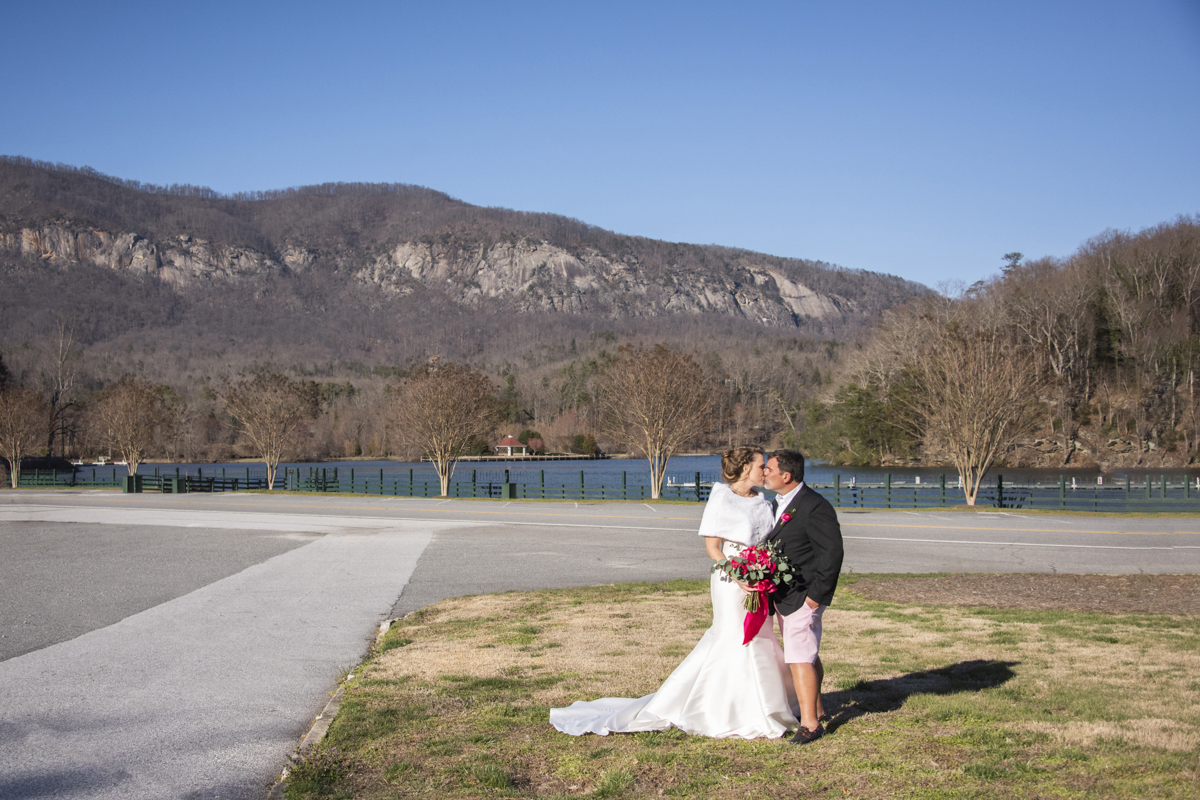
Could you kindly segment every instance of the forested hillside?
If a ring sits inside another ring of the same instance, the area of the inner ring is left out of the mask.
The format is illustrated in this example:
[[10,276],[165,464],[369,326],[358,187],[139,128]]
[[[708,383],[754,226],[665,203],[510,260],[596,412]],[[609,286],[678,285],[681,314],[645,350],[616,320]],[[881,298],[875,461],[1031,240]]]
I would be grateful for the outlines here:
[[1134,233],[1111,230],[1094,237],[1068,258],[1025,261],[1019,252],[1005,255],[1006,265],[995,279],[966,288],[959,297],[931,299],[888,311],[874,331],[841,366],[837,380],[818,401],[809,404],[803,442],[819,457],[847,463],[936,463],[943,460],[947,443],[929,435],[928,416],[912,399],[921,393],[916,366],[936,363],[935,342],[995,342],[999,356],[1027,366],[1021,378],[1029,377],[1031,394],[1024,435],[1000,455],[1000,463],[1023,466],[1180,466],[1196,463],[1200,426],[1200,397],[1196,380],[1200,364],[1200,216],[1183,217]]
[[1188,216],[1138,233],[1106,231],[1066,258],[1027,262],[1012,252],[1001,274],[950,299],[899,278],[737,250],[627,237],[563,217],[475,207],[429,189],[395,184],[337,184],[227,197],[203,188],[144,186],[76,168],[0,158],[0,356],[8,383],[34,389],[50,403],[45,450],[68,455],[99,455],[106,445],[92,411],[101,392],[126,374],[160,384],[168,410],[152,457],[207,460],[254,454],[234,433],[219,397],[226,380],[267,368],[310,382],[322,409],[293,455],[308,458],[395,454],[391,407],[393,379],[411,365],[438,359],[478,365],[495,383],[508,433],[536,430],[551,450],[620,448],[601,433],[596,411],[599,380],[623,344],[661,342],[694,355],[721,391],[713,427],[699,446],[800,444],[820,458],[847,464],[944,463],[947,449],[913,411],[915,367],[935,339],[985,337],[1028,359],[1034,379],[1026,432],[1000,455],[1001,463],[1052,466],[1178,465],[1196,462],[1199,408],[1195,390],[1200,348],[1197,218]]
[[891,276],[719,247],[671,243],[613,233],[561,216],[476,207],[422,187],[392,184],[334,184],[226,197],[198,187],[147,187],[118,180],[90,171],[9,158],[0,160],[0,249],[64,266],[87,263],[123,272],[155,276],[177,288],[202,287],[214,290],[218,282],[250,283],[256,292],[278,289],[277,282],[312,274],[336,277],[338,283],[372,289],[375,297],[432,293],[472,310],[491,311],[486,301],[498,299],[507,310],[561,312],[618,319],[689,313],[714,313],[787,329],[852,330],[884,309],[929,292],[925,287]]
[[927,288],[898,278],[720,247],[669,243],[619,235],[565,217],[475,207],[431,190],[403,185],[331,185],[227,197],[199,187],[149,187],[74,168],[9,158],[0,162],[0,351],[16,380],[55,397],[57,428],[48,435],[54,452],[93,451],[100,445],[86,423],[89,398],[124,374],[140,375],[169,387],[180,421],[163,440],[161,455],[200,459],[229,457],[238,447],[222,418],[215,392],[223,378],[260,366],[280,369],[319,383],[327,412],[313,428],[303,454],[312,457],[389,452],[383,401],[389,381],[405,364],[435,357],[481,365],[502,390],[513,432],[528,424],[539,428],[553,449],[566,449],[579,435],[594,435],[591,383],[622,342],[664,342],[697,354],[728,390],[721,425],[705,446],[751,439],[767,442],[792,418],[788,413],[830,376],[839,349],[886,308],[931,294]]

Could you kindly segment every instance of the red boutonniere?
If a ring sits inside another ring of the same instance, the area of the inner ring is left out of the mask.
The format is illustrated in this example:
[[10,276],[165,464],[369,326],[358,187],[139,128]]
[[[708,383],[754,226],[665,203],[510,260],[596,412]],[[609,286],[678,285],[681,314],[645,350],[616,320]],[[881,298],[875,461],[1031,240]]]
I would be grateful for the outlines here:
[[785,523],[789,522],[792,517],[793,516],[789,513],[786,512],[781,515],[781,523]]

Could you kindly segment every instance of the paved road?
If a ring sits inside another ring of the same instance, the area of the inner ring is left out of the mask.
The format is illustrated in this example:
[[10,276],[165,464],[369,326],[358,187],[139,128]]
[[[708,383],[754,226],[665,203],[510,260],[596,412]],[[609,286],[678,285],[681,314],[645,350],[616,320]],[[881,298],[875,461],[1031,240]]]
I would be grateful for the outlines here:
[[[0,492],[0,743],[0,797],[259,798],[320,707],[340,670],[358,661],[379,622],[449,596],[469,593],[706,575],[707,561],[695,535],[700,506],[449,501],[415,499],[237,495],[139,496],[97,491]],[[860,572],[997,571],[1049,572],[1200,572],[1200,520],[896,512],[842,513],[848,570]]]

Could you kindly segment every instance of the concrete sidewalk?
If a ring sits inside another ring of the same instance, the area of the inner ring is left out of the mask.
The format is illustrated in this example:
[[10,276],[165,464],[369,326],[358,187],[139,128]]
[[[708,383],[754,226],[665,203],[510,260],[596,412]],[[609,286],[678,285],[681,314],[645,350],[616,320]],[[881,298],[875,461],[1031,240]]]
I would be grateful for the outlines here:
[[359,661],[380,621],[386,617],[436,530],[460,523],[391,523],[374,519],[373,527],[329,534],[191,592],[75,638],[0,663],[0,797],[177,798],[261,798],[312,719],[321,710],[340,670]]

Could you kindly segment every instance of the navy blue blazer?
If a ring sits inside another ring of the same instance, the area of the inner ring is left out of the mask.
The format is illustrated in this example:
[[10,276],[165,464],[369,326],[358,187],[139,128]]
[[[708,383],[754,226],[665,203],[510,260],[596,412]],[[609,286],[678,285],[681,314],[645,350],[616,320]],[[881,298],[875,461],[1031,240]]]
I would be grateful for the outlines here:
[[799,609],[809,596],[821,605],[828,605],[833,599],[844,556],[842,535],[836,513],[830,503],[822,496],[805,485],[789,503],[784,513],[789,516],[788,520],[779,519],[766,541],[778,541],[783,554],[793,566],[797,574],[792,583],[783,585],[769,596],[772,607],[785,616]]

